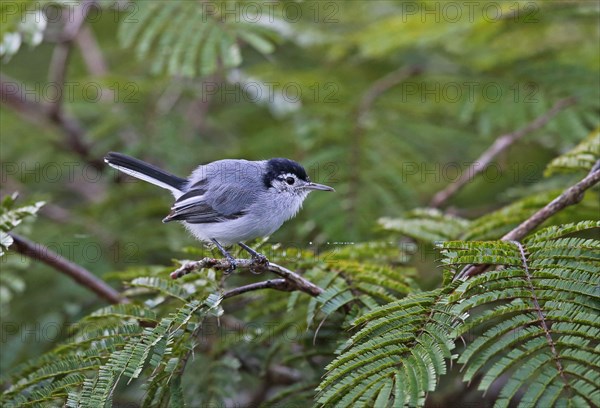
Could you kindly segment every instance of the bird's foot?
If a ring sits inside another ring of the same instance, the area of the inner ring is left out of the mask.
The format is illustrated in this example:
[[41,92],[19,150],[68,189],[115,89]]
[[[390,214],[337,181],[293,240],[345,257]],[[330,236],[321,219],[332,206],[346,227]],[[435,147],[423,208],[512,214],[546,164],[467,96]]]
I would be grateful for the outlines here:
[[231,274],[232,272],[236,270],[237,266],[237,264],[236,260],[232,257],[227,257],[226,259],[229,264],[229,267],[223,272],[227,275]]
[[252,255],[252,266],[248,269],[254,274],[259,274],[261,273],[269,267],[269,261],[267,257],[262,254],[258,253]]
[[269,261],[266,256],[254,250],[242,242],[238,242],[238,245],[241,247],[251,255],[252,263],[249,269],[252,273],[256,274],[260,274],[264,270],[268,269],[269,265]]

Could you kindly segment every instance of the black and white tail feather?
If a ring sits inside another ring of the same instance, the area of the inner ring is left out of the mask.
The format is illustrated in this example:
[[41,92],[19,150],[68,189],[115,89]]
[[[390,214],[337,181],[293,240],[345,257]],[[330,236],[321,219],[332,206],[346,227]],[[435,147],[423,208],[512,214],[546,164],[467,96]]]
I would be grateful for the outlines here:
[[188,182],[186,179],[176,176],[155,166],[132,157],[116,152],[109,152],[103,160],[112,167],[122,172],[160,187],[172,191],[177,197],[184,191]]

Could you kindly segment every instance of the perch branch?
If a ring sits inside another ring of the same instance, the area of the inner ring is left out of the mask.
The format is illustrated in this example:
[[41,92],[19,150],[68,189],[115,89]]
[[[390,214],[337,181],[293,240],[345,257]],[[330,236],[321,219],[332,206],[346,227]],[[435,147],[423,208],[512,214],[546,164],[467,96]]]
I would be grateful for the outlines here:
[[[235,259],[237,269],[246,269],[260,271],[268,270],[284,279],[279,279],[262,282],[237,288],[225,293],[224,297],[229,297],[250,291],[270,288],[285,291],[291,291],[298,290],[315,297],[322,293],[323,289],[317,286],[300,275],[279,265],[272,263],[266,265],[253,260],[243,259]],[[225,259],[205,258],[199,261],[189,261],[184,264],[178,269],[171,273],[171,278],[176,279],[192,272],[206,268],[211,268],[219,270],[226,270],[230,267],[230,263]],[[284,280],[286,284],[281,281]]]
[[120,303],[126,303],[127,299],[122,297],[117,291],[95,276],[88,270],[66,259],[43,245],[31,241],[16,234],[10,233],[14,241],[12,246],[16,251],[32,259],[40,261],[62,273],[67,275],[81,285],[96,293],[97,295],[113,304]]
[[526,135],[544,126],[556,115],[564,109],[576,103],[576,99],[572,97],[558,100],[552,108],[522,128],[511,133],[505,134],[497,138],[493,144],[485,151],[481,155],[461,176],[457,181],[449,185],[444,189],[435,194],[428,206],[437,208],[443,205],[454,195],[486,168],[492,161],[497,156]]
[[[586,177],[574,185],[565,190],[564,192],[515,228],[503,236],[500,240],[505,241],[519,241],[529,233],[553,215],[567,207],[579,203],[583,198],[584,192],[600,181],[600,160],[598,160]],[[482,265],[469,265],[456,275],[454,279],[465,279],[482,273],[490,266],[486,264]]]

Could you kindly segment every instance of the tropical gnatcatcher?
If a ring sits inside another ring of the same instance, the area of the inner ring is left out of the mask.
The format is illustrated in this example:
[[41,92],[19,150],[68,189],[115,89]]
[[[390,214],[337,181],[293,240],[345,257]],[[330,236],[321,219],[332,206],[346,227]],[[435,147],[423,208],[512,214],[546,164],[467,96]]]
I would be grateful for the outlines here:
[[105,158],[105,162],[122,172],[171,191],[176,200],[169,213],[162,222],[181,221],[192,234],[202,242],[213,242],[230,263],[228,273],[236,268],[235,260],[223,246],[237,244],[250,253],[253,259],[265,262],[267,258],[245,245],[243,241],[270,235],[280,228],[283,223],[296,215],[309,193],[314,190],[335,191],[332,187],[311,182],[304,168],[296,162],[285,158],[276,158],[259,161],[236,160],[230,159],[217,161],[197,167],[187,179],[173,175],[153,165],[120,153],[110,152]]

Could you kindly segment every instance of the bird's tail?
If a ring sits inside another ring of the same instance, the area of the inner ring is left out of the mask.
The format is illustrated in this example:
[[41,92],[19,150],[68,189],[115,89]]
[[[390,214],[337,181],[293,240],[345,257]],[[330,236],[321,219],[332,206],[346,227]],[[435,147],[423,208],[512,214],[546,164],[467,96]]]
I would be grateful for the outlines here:
[[112,167],[127,174],[155,185],[170,190],[176,194],[183,191],[187,183],[186,179],[178,177],[159,168],[153,165],[123,154],[115,152],[109,152],[103,160]]

